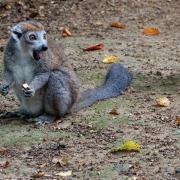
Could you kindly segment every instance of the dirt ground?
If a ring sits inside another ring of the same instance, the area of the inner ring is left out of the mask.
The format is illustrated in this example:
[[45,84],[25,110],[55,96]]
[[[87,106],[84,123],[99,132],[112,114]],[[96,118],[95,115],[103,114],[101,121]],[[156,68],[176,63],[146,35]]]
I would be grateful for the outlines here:
[[[102,59],[107,55],[117,55],[124,66],[128,68],[133,76],[133,81],[129,90],[119,97],[97,103],[90,107],[75,114],[67,116],[50,125],[43,127],[37,127],[33,124],[19,120],[0,120],[0,179],[35,179],[34,175],[38,172],[42,172],[40,179],[90,179],[94,180],[129,179],[135,180],[148,179],[166,179],[171,180],[180,179],[180,130],[175,120],[180,114],[180,29],[180,0],[59,0],[50,1],[46,0],[9,0],[0,2],[0,61],[2,62],[4,47],[9,35],[9,28],[17,22],[29,19],[39,20],[45,24],[49,33],[58,41],[64,44],[66,53],[81,81],[83,89],[95,87],[103,81],[108,65],[102,64]],[[111,154],[111,148],[128,139],[133,140],[141,145],[141,152]],[[7,97],[0,97],[0,112],[16,109],[19,104],[11,91]],[[167,96],[171,102],[169,107],[157,107],[154,100],[160,96]],[[145,36],[141,33],[145,27],[154,27],[160,29],[160,36]],[[102,51],[82,52],[83,48],[97,43],[104,43],[105,47]],[[61,27],[68,27],[72,33],[72,37],[62,38]],[[110,22],[117,21],[125,25],[125,29],[110,28]],[[58,175],[59,171],[72,171],[72,175],[64,178]],[[121,113],[115,116],[108,113],[114,108]],[[2,63],[0,64],[0,70],[2,73]]]

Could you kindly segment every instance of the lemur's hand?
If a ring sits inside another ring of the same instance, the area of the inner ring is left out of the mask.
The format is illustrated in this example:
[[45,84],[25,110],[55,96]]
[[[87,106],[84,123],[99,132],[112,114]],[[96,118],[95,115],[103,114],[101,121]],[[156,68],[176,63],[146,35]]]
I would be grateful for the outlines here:
[[31,87],[26,84],[23,84],[22,86],[22,90],[25,97],[30,97],[34,96],[35,92],[34,88]]
[[8,94],[9,90],[9,85],[2,84],[0,87],[0,94],[4,96],[6,96]]

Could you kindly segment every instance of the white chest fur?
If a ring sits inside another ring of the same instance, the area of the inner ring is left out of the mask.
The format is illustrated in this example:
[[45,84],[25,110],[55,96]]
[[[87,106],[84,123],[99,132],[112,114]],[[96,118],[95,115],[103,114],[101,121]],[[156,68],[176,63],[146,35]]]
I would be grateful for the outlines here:
[[20,100],[22,108],[27,112],[28,112],[31,114],[38,114],[42,111],[43,105],[43,97],[44,93],[43,91],[39,92],[37,91],[33,97],[25,97],[22,91],[22,84],[25,83],[30,84],[32,81],[35,75],[34,72],[35,64],[34,66],[33,59],[26,53],[19,53],[16,57],[15,55],[15,60],[11,67],[11,69],[13,74],[14,84],[13,88],[16,95],[19,100]]
[[29,84],[33,78],[34,76],[34,65],[33,65],[31,57],[26,55],[27,54],[22,53],[17,56],[16,57],[15,61],[16,61],[13,66],[12,68],[14,81],[17,84],[22,85],[22,83],[27,83]]

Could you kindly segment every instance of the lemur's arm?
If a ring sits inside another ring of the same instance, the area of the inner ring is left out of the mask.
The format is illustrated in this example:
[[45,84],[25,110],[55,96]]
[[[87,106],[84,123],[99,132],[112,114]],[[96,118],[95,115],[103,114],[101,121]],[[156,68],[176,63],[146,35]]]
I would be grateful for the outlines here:
[[11,85],[13,81],[12,76],[10,72],[7,68],[8,67],[4,66],[3,75],[3,81],[0,87],[0,91],[1,95],[6,96],[8,94],[10,85]]
[[23,92],[26,97],[29,97],[34,96],[35,93],[44,86],[45,86],[48,81],[50,74],[50,69],[46,61],[46,59],[43,60],[38,62],[36,65],[35,72],[34,70],[35,75],[33,79],[30,83],[27,88],[23,88]]
[[31,82],[29,86],[31,87],[36,91],[42,88],[47,82],[49,78],[50,73],[48,72],[44,73],[42,73],[36,76],[35,77],[32,82]]
[[39,74],[35,76],[35,77],[29,85],[28,88],[23,88],[24,95],[27,97],[30,97],[34,95],[36,91],[37,91],[43,87],[48,81],[50,74],[49,72],[45,72],[40,74]]

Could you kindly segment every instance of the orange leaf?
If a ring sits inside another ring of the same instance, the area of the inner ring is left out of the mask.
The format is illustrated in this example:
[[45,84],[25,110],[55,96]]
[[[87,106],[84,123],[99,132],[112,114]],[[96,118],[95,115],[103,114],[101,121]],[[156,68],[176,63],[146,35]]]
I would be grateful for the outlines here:
[[118,22],[113,22],[111,23],[111,27],[113,27],[122,29],[126,28],[124,27],[126,26]]
[[179,127],[180,125],[180,116],[177,116],[176,119],[176,123]]
[[66,28],[64,28],[62,34],[63,37],[67,37],[72,35],[72,33]]
[[105,46],[101,43],[96,45],[90,46],[88,47],[83,49],[83,51],[90,51],[99,50],[103,48]]
[[143,34],[147,36],[155,36],[160,34],[160,31],[156,28],[146,28],[143,30]]

